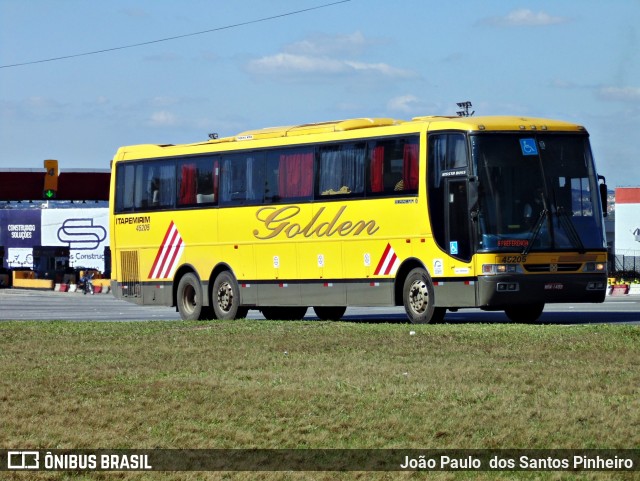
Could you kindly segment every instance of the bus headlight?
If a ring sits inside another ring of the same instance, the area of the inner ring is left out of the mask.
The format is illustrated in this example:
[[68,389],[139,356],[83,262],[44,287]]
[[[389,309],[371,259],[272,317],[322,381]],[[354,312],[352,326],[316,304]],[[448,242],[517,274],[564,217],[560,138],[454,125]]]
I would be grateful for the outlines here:
[[482,274],[485,275],[508,274],[514,273],[518,273],[522,272],[521,266],[517,264],[482,264]]
[[606,270],[606,264],[601,262],[587,262],[584,267],[583,270],[585,272],[605,272]]

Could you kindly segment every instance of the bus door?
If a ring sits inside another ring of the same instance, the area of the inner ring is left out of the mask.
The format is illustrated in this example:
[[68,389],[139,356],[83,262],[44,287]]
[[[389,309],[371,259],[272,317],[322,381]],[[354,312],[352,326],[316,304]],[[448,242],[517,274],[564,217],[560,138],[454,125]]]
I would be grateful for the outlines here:
[[447,178],[445,181],[446,202],[445,237],[445,246],[450,256],[466,261],[470,261],[471,257],[470,226],[470,218],[468,205],[467,182],[466,178]]
[[467,176],[469,171],[466,134],[458,132],[431,133],[428,138],[428,199],[430,220],[434,237],[440,248],[452,257],[468,262],[471,258],[470,223],[468,200]]
[[440,249],[456,261],[446,263],[450,266],[438,272],[434,269],[435,292],[436,306],[455,306],[462,307],[475,305],[475,289],[473,279],[474,272],[469,265],[473,251],[471,243],[471,220],[469,208],[468,174],[469,170],[466,134],[459,132],[431,133],[428,138],[428,200],[430,221],[434,238]]

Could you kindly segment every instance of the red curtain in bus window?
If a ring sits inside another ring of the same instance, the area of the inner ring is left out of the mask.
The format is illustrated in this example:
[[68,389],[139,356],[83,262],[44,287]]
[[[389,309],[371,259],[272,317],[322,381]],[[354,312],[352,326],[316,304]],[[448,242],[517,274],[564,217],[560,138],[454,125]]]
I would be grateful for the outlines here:
[[192,163],[183,165],[181,171],[181,178],[178,202],[179,205],[195,204],[196,202],[197,185],[196,170],[196,164]]
[[280,156],[279,165],[279,189],[280,197],[284,198],[307,197],[311,196],[313,189],[313,153],[296,153],[294,154],[284,154]]
[[418,176],[418,144],[405,144],[403,155],[403,178],[404,190],[417,190],[419,177]]
[[371,192],[378,193],[384,191],[383,175],[384,167],[384,153],[385,149],[384,146],[378,146],[373,149],[370,167],[370,176]]

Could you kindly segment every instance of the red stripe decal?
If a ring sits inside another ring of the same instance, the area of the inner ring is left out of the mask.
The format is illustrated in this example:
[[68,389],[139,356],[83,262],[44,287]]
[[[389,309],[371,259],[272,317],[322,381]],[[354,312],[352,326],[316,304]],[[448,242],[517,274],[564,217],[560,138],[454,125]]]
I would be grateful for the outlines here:
[[152,278],[152,275],[155,270],[158,263],[161,257],[161,255],[163,248],[166,243],[174,223],[172,220],[166,232],[163,240],[158,251],[155,259],[151,269],[149,273],[148,278]]
[[397,259],[395,252],[394,252],[385,270],[384,274],[387,275],[391,274],[392,270]]
[[388,254],[391,249],[391,245],[388,243],[384,252],[374,272],[374,275],[379,275],[380,271],[382,268],[384,264],[386,258]]
[[162,274],[165,269],[166,264],[169,256],[169,254],[178,234],[177,230],[174,230],[173,234],[168,244],[166,244],[161,247],[162,255],[162,260],[159,267],[159,273],[158,277],[164,277]]

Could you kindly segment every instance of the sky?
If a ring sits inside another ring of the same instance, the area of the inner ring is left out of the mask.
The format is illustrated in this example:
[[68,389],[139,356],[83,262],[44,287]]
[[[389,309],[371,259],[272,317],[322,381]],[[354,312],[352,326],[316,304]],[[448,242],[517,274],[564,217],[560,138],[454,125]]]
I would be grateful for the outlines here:
[[119,146],[146,143],[172,144],[204,141],[211,132],[225,137],[251,129],[361,117],[389,117],[404,119],[425,115],[456,115],[458,101],[471,101],[476,115],[518,115],[560,119],[582,124],[589,130],[598,173],[606,176],[609,186],[640,186],[640,152],[631,142],[640,136],[640,0],[542,0],[538,1],[470,0],[254,0],[234,1],[200,0],[0,0],[0,169],[40,169],[45,159],[57,159],[61,169],[106,169]]

